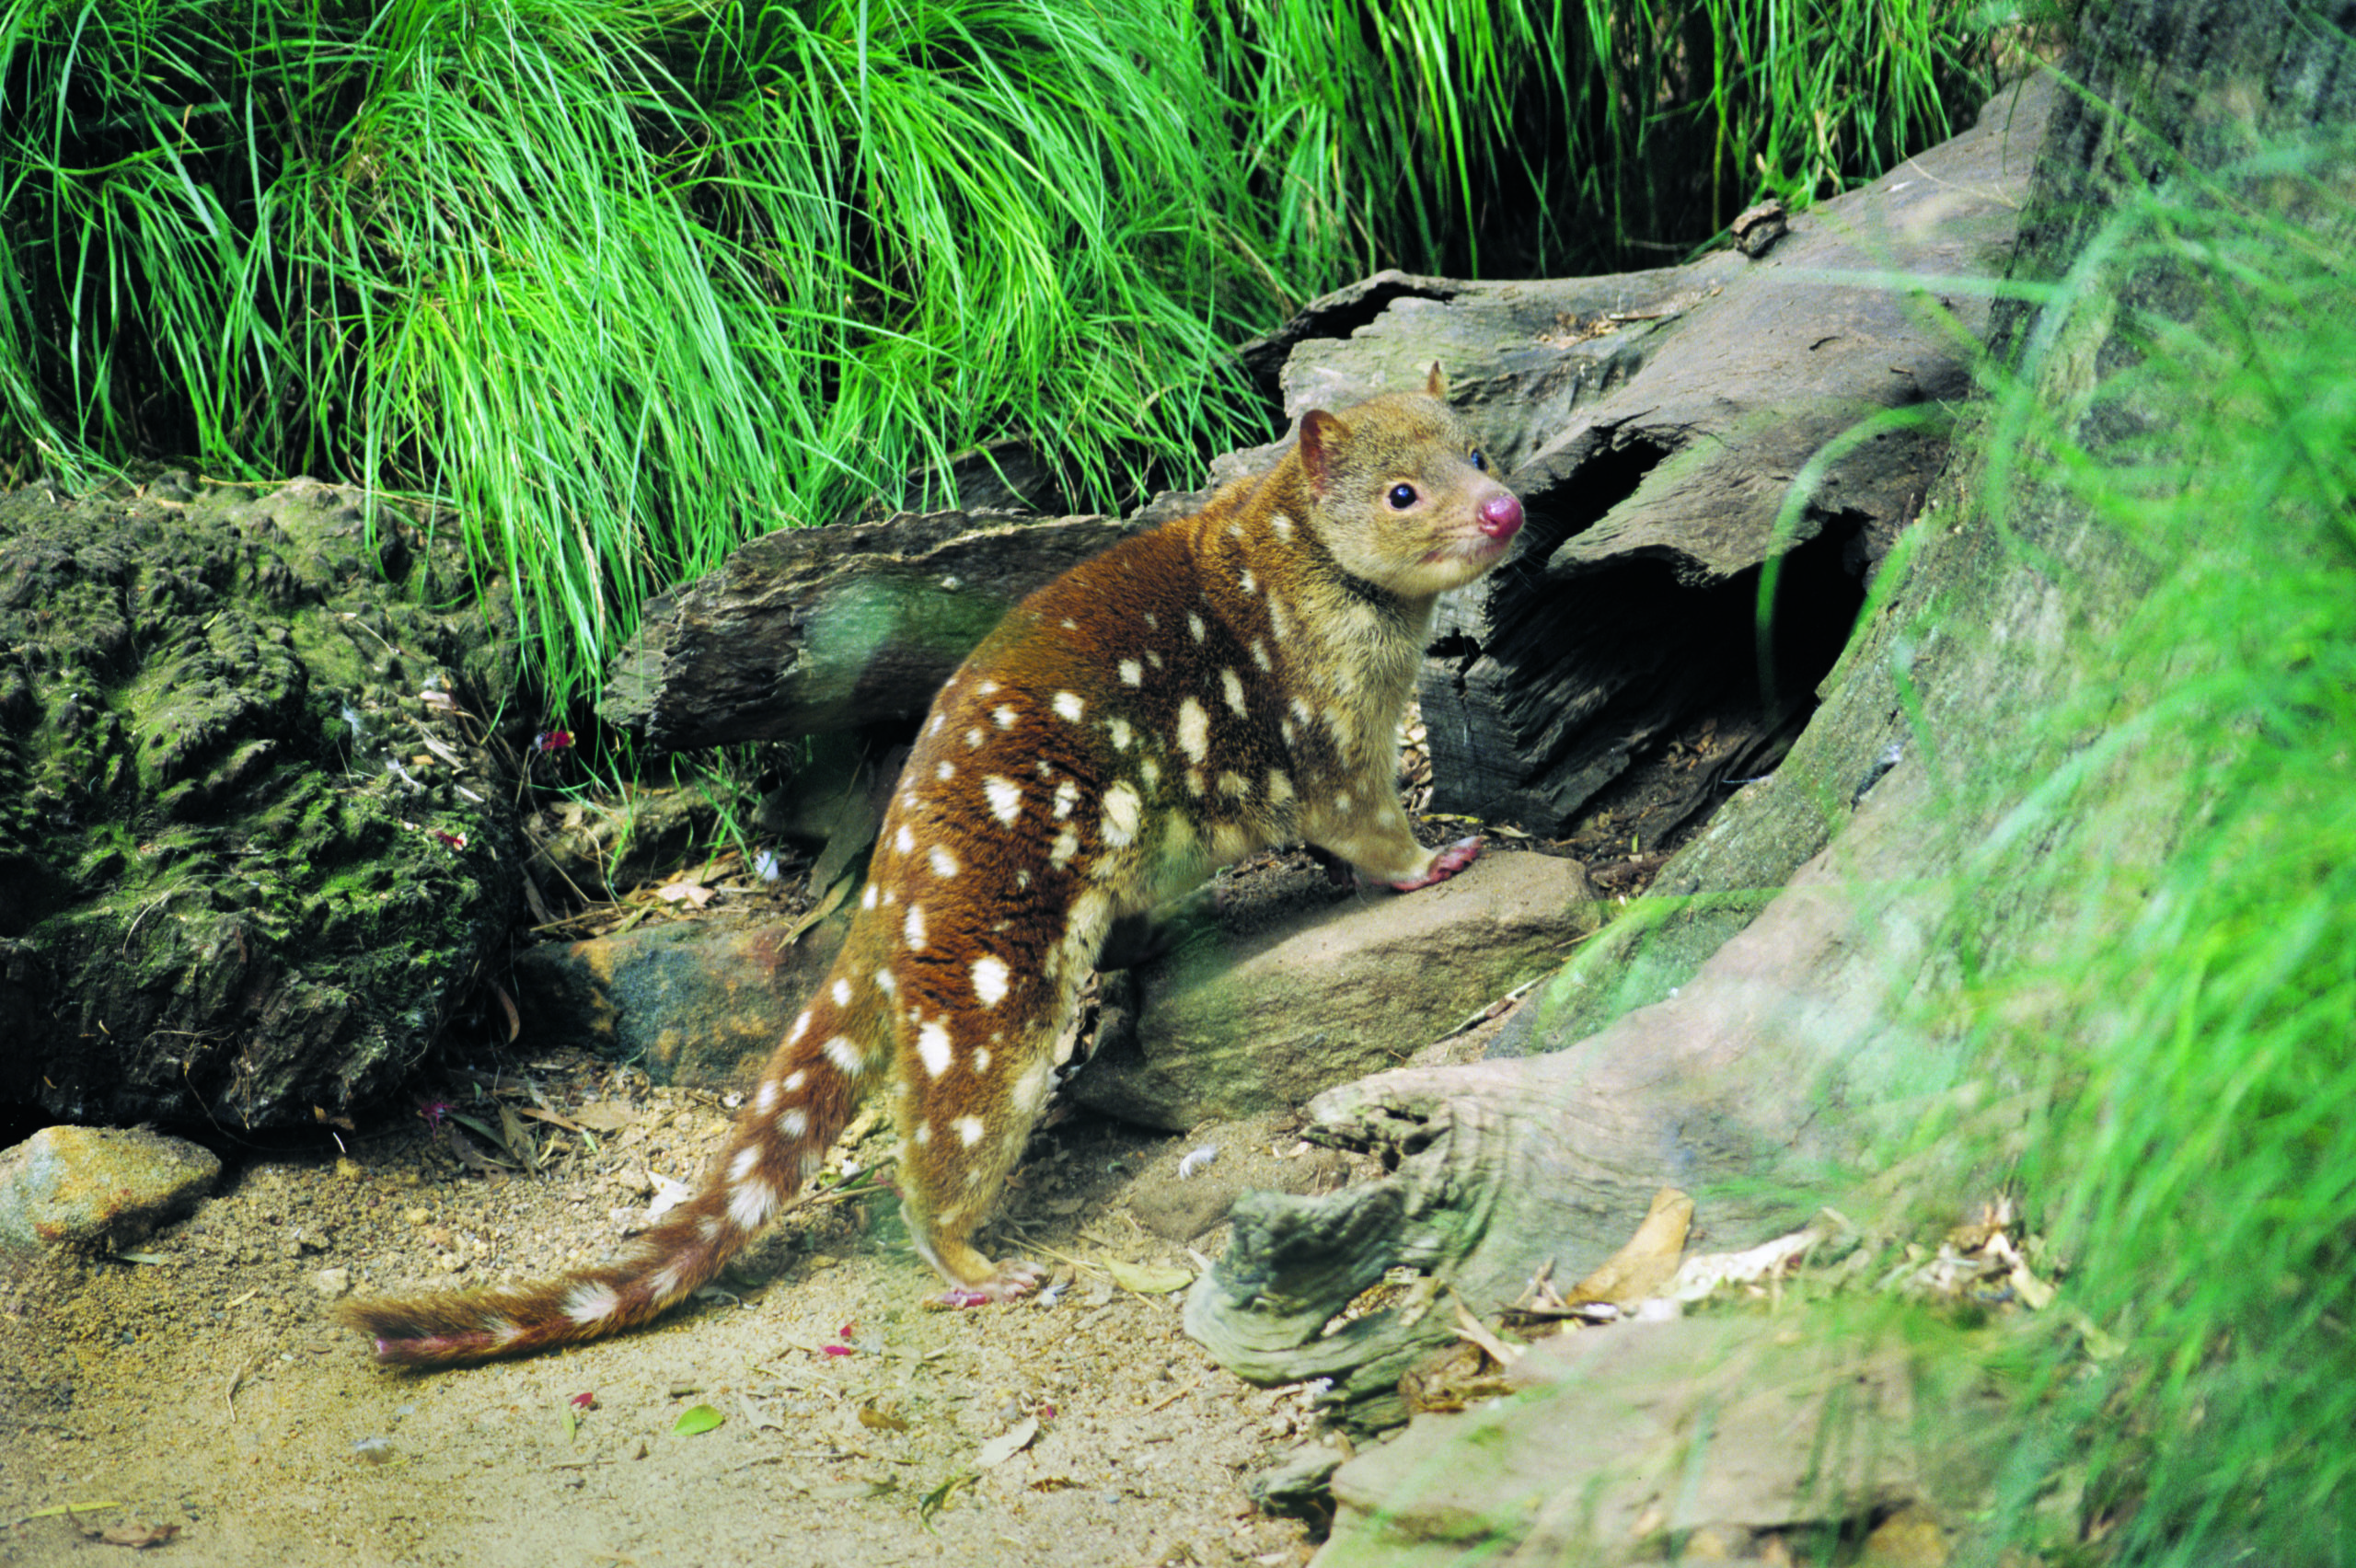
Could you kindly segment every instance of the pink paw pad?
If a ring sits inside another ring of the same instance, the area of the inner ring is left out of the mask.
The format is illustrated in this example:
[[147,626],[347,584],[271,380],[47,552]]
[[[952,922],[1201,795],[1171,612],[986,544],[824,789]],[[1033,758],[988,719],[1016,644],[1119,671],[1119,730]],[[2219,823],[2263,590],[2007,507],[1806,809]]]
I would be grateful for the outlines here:
[[1001,1265],[991,1278],[977,1286],[956,1286],[926,1299],[923,1306],[935,1309],[964,1309],[1021,1299],[1035,1292],[1045,1277],[1047,1270],[1041,1264],[1025,1262]]
[[1388,884],[1397,892],[1413,892],[1449,879],[1470,865],[1480,856],[1485,841],[1475,836],[1461,839],[1441,849],[1436,856],[1427,870],[1419,877]]

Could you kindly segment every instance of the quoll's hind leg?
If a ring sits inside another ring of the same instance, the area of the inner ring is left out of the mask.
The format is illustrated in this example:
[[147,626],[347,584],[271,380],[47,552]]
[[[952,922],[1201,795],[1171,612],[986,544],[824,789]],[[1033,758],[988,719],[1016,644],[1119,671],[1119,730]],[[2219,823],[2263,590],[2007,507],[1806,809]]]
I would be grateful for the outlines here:
[[912,1091],[900,1097],[903,1115],[899,1170],[903,1214],[912,1242],[951,1287],[929,1305],[967,1307],[1018,1298],[1035,1290],[1046,1275],[1043,1266],[1028,1262],[995,1262],[972,1246],[972,1234],[990,1215],[1049,1095],[1057,1017],[1045,1027],[1035,1020],[992,1033],[992,1041],[952,1060],[937,1074],[920,1060],[917,1074],[903,1078]]

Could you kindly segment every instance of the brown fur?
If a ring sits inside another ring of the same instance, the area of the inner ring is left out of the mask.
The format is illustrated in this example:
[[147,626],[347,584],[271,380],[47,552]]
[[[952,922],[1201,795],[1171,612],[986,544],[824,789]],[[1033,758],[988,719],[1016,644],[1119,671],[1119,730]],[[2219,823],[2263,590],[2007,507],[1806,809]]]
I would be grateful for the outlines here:
[[1396,732],[1439,593],[1474,580],[1504,557],[1522,516],[1447,409],[1437,366],[1425,395],[1391,395],[1341,413],[1306,413],[1297,446],[1267,477],[1229,485],[1199,513],[1125,542],[1038,591],[1010,614],[942,688],[895,790],[856,919],[837,962],[768,1063],[726,1151],[699,1193],[630,1244],[618,1262],[528,1287],[351,1303],[341,1313],[387,1364],[442,1365],[522,1354],[611,1332],[655,1317],[710,1278],[811,1175],[864,1090],[888,1084],[901,1135],[899,1177],[910,1234],[961,1304],[1022,1296],[1038,1281],[1034,1265],[994,1263],[971,1246],[1047,1098],[1056,1042],[1114,918],[1146,909],[1253,848],[1307,839],[1350,861],[1366,880],[1410,890],[1449,876],[1478,854],[1478,839],[1427,852],[1412,836],[1395,792]]

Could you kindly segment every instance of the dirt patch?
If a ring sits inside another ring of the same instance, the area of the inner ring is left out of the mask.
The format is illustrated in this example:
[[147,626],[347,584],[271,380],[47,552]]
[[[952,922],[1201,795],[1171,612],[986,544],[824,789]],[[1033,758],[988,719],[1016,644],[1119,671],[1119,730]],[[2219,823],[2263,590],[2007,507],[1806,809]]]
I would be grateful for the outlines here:
[[[645,1332],[531,1361],[422,1377],[385,1372],[326,1317],[338,1269],[361,1291],[522,1279],[595,1258],[643,1216],[649,1172],[693,1180],[731,1119],[722,1101],[580,1057],[460,1080],[453,1109],[340,1137],[345,1153],[250,1159],[195,1214],[121,1261],[49,1259],[0,1288],[0,1562],[102,1562],[82,1530],[128,1523],[179,1527],[167,1550],[179,1564],[559,1562],[759,1564],[1299,1562],[1311,1551],[1303,1527],[1253,1511],[1242,1482],[1311,1429],[1305,1389],[1253,1389],[1216,1366],[1178,1328],[1181,1296],[1124,1287],[1198,1269],[1183,1233],[1204,1224],[1207,1182],[1317,1190],[1343,1179],[1345,1163],[1269,1121],[1168,1140],[1079,1116],[1036,1136],[990,1243],[1057,1263],[1056,1303],[952,1313],[919,1307],[938,1283],[907,1248],[891,1198],[856,1195],[798,1208],[704,1297]],[[457,1118],[500,1127],[502,1105],[536,1144],[544,1170],[504,1174]],[[702,1405],[724,1418],[716,1430],[681,1435],[681,1414]],[[992,1464],[990,1444],[1036,1421],[1029,1446]],[[603,1135],[541,1120],[542,1112],[612,1124]],[[78,1525],[50,1510],[98,1504]]]

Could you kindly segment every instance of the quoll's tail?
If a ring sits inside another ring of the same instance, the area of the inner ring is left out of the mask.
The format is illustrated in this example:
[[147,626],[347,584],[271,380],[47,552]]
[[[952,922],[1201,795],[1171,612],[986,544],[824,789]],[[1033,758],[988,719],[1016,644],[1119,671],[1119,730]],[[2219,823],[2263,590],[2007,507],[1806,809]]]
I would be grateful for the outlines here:
[[761,1230],[815,1170],[848,1119],[860,1081],[872,1068],[842,1036],[816,1028],[806,1011],[766,1069],[755,1098],[739,1117],[728,1148],[697,1193],[625,1247],[618,1262],[533,1285],[348,1302],[337,1309],[338,1321],[367,1336],[381,1365],[433,1367],[519,1356],[615,1333],[655,1319],[709,1281]]

